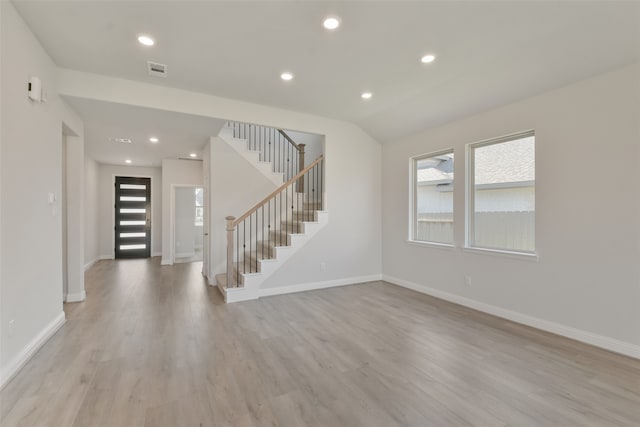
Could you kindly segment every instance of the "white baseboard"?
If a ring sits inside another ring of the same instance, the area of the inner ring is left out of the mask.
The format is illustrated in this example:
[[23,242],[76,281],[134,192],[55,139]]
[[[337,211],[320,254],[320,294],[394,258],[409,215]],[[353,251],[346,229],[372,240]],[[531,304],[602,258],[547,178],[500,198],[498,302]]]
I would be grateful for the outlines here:
[[[102,255],[92,262],[95,262],[99,260],[113,260],[115,259],[114,255]],[[151,255],[151,257],[155,257],[162,256],[162,253],[160,252],[152,252]]]
[[77,302],[81,302],[85,300],[86,298],[86,293],[84,290],[78,293],[68,294],[65,297],[65,302],[70,303]]
[[65,322],[65,313],[61,312],[42,330],[27,344],[19,354],[14,357],[0,373],[0,390],[6,385],[47,341],[52,336],[56,333]]
[[221,292],[223,296],[226,303],[232,303],[253,300],[259,299],[259,294],[257,290],[249,289],[244,287],[238,288],[223,288],[219,286],[217,287]]
[[162,265],[173,265],[173,262],[170,260],[165,259],[163,258],[160,263]]
[[96,257],[96,258],[91,261],[90,261],[84,265],[84,271],[86,271],[90,269],[94,264],[100,260],[100,257]]
[[378,275],[363,276],[339,279],[319,282],[315,282],[278,287],[259,289],[258,296],[261,297],[279,295],[300,292],[323,289],[327,288],[350,285],[382,280],[382,274],[376,274]]
[[191,251],[193,252],[176,253],[175,256],[175,258],[190,258],[195,257],[195,251]]
[[633,358],[640,359],[640,346],[557,323],[541,319],[495,306],[443,291],[434,289],[427,286],[383,274],[382,280],[403,287],[441,299],[515,322],[598,347]]

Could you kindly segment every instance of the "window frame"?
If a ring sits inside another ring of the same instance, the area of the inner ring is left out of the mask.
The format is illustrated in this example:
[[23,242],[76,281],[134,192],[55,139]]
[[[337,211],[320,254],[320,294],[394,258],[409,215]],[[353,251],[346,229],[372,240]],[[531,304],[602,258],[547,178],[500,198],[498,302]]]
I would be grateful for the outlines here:
[[[493,138],[467,144],[465,147],[465,170],[466,174],[465,185],[465,233],[464,250],[471,252],[483,252],[537,258],[537,239],[534,240],[534,247],[533,251],[484,247],[475,245],[475,150],[474,149],[508,142],[529,137],[534,137],[534,163],[536,159],[536,137],[534,129],[528,130]],[[537,179],[537,169],[534,165],[534,201],[537,187],[536,183]],[[536,235],[537,225],[536,216],[534,211],[534,235]]]
[[[455,148],[450,148],[427,153],[409,157],[410,169],[409,177],[410,181],[410,199],[408,239],[407,240],[409,243],[443,248],[456,248],[455,211],[455,166],[456,162],[455,157]],[[454,174],[453,185],[454,183],[452,210],[452,219],[453,237],[451,243],[420,240],[417,239],[417,221],[418,215],[417,208],[418,204],[417,197],[418,188],[417,177],[417,165],[418,161],[439,156],[448,154],[454,154]]]

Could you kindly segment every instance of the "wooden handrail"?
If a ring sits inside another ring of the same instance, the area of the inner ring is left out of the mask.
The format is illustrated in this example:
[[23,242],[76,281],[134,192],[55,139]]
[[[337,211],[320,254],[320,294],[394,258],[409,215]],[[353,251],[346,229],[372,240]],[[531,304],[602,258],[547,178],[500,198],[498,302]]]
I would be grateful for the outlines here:
[[248,211],[237,219],[233,221],[233,227],[236,226],[247,218],[252,214],[258,209],[267,203],[267,202],[285,189],[299,179],[311,169],[318,164],[324,159],[324,155],[320,155],[315,161],[306,167],[295,176],[290,179],[285,183],[277,189],[272,192],[261,201]]
[[296,148],[297,151],[301,151],[301,147],[290,138],[283,130],[279,129],[277,129],[280,134],[291,144],[292,144],[294,148]]

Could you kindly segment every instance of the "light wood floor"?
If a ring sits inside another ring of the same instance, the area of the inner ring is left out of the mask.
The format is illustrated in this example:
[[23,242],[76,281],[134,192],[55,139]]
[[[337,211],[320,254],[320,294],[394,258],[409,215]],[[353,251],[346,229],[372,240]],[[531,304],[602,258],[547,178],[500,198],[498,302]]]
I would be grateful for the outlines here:
[[0,394],[0,426],[13,426],[369,426],[640,426],[640,362],[486,315],[381,282],[269,298],[225,306],[217,290],[206,286],[199,272],[200,263],[161,267],[155,260],[100,261],[87,274],[87,302],[66,305],[68,321]]

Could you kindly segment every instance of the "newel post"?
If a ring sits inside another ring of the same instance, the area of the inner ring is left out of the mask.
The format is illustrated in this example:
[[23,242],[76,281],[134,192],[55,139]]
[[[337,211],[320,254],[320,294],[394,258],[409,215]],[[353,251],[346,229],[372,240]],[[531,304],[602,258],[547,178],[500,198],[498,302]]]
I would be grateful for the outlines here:
[[[305,169],[305,144],[298,144],[299,150],[299,168],[298,173]],[[297,190],[299,193],[304,192],[304,176],[301,176],[298,182],[298,188]]]
[[226,228],[227,232],[227,269],[226,273],[227,281],[227,288],[235,287],[238,284],[233,284],[233,266],[234,244],[234,236],[233,236],[235,228],[234,222],[236,218],[232,216],[228,216],[225,218],[227,222]]

